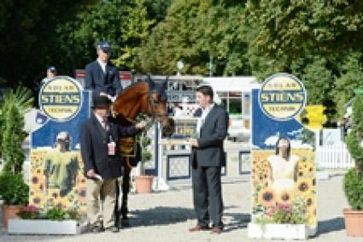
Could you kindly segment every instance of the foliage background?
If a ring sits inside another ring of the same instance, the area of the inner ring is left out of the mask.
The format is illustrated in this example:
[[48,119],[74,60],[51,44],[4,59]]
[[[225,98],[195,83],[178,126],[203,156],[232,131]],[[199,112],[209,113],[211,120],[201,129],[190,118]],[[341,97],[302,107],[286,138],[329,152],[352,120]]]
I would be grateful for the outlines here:
[[89,62],[95,58],[95,43],[99,40],[107,39],[113,43],[112,59],[120,69],[136,72],[170,75],[176,73],[176,62],[181,59],[186,63],[182,73],[208,75],[256,75],[261,81],[272,73],[281,72],[291,73],[302,79],[309,93],[309,104],[324,104],[329,119],[325,125],[334,126],[344,112],[344,105],[353,95],[353,89],[362,84],[363,16],[363,2],[358,0],[309,0],[305,1],[267,0],[86,0],[76,1],[64,0],[56,1],[34,0],[5,0],[0,2],[0,34],[2,38],[0,45],[0,82],[2,86],[14,87],[21,83],[36,90],[36,84],[44,77],[46,66],[55,65],[61,74],[73,75],[75,69],[81,69]]

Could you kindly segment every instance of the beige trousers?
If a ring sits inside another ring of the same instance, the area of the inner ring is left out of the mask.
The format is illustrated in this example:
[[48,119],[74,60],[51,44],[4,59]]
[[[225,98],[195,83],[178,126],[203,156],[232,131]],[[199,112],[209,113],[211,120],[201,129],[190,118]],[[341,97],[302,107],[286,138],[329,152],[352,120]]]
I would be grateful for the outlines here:
[[87,202],[87,217],[89,225],[100,225],[103,219],[103,224],[104,228],[108,228],[114,226],[115,224],[114,212],[116,200],[116,179],[109,179],[101,181],[92,179],[87,179],[86,185],[87,189],[87,196],[86,194]]

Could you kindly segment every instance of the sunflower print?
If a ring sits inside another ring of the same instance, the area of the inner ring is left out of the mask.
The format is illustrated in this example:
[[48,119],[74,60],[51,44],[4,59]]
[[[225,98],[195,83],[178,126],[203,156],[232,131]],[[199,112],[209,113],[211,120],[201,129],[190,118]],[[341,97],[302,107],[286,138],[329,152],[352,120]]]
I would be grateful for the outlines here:
[[279,204],[291,204],[294,197],[294,192],[293,192],[289,190],[286,190],[282,191],[276,195],[276,202]]
[[302,178],[297,181],[297,189],[299,193],[303,195],[307,194],[313,189],[312,182],[311,178]]
[[264,188],[259,192],[258,199],[258,203],[265,207],[271,207],[276,205],[276,194],[273,189],[269,188]]
[[315,206],[316,205],[315,200],[315,194],[311,192],[312,193],[305,194],[304,199],[306,203],[308,209]]
[[33,149],[30,156],[31,160],[31,169],[29,185],[30,185],[30,192],[29,203],[38,207],[43,208],[49,206],[60,206],[66,209],[76,206],[79,207],[79,211],[84,214],[86,211],[86,201],[85,196],[86,184],[86,180],[83,174],[83,164],[80,152],[76,152],[79,162],[79,168],[76,180],[75,185],[66,197],[61,197],[59,188],[55,188],[47,187],[46,182],[46,178],[44,174],[44,158],[47,154],[49,150],[45,149]]
[[252,172],[251,177],[253,188],[253,197],[252,202],[254,209],[261,205],[267,209],[278,204],[292,204],[298,196],[300,197],[305,201],[306,207],[307,224],[312,226],[317,224],[316,215],[316,204],[315,173],[316,168],[315,157],[313,150],[307,149],[293,149],[292,153],[302,158],[298,161],[297,174],[297,179],[294,190],[284,191],[278,193],[269,186],[268,182],[270,175],[270,170],[267,158],[269,155],[274,154],[274,150],[252,150],[252,166],[251,168]]

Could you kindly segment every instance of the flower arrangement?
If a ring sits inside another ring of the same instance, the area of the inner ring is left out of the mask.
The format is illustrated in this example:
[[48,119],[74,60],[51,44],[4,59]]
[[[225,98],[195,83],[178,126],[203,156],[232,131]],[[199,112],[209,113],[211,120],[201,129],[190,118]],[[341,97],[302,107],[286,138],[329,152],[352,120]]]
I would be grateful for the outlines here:
[[21,209],[17,214],[20,218],[25,219],[37,219],[40,214],[39,208],[33,205],[29,205],[22,208]]
[[79,220],[80,216],[76,209],[72,209],[66,210],[60,207],[54,207],[47,209],[41,209],[33,205],[29,205],[27,206],[22,208],[17,214],[20,218],[25,219],[45,219],[61,221],[64,220]]
[[305,200],[297,197],[291,203],[287,202],[278,203],[272,204],[268,207],[262,206],[256,206],[254,211],[255,217],[256,222],[262,224],[268,224],[272,223],[283,224],[303,224],[307,222],[306,208],[307,206]]

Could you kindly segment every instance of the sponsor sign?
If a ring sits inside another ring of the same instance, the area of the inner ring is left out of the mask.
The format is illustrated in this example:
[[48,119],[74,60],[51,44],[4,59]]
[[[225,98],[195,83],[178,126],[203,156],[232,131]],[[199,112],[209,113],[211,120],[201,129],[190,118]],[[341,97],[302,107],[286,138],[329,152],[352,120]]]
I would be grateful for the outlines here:
[[40,91],[39,98],[40,109],[51,119],[55,121],[62,122],[67,121],[71,119],[76,116],[81,108],[82,104],[82,93],[81,88],[77,81],[73,80],[72,78],[59,76],[52,79],[43,85]]
[[[316,166],[314,149],[315,145],[315,134],[298,121],[300,113],[305,110],[306,98],[305,88],[299,79],[289,74],[280,73],[267,78],[259,89],[252,89],[252,127],[251,172],[252,194],[251,223],[249,227],[249,236],[256,238],[261,236],[254,233],[254,226],[262,227],[267,224],[305,224],[309,236],[315,234],[317,229],[316,204]],[[264,238],[271,238],[272,234],[266,234]],[[282,238],[289,238],[280,234]]]
[[266,79],[262,85],[261,89],[259,93],[259,102],[261,108],[265,114],[273,119],[280,120],[288,120],[293,118],[297,115],[304,109],[306,102],[306,94],[304,86],[300,80],[296,77],[288,74],[283,73],[279,73],[272,76]]

